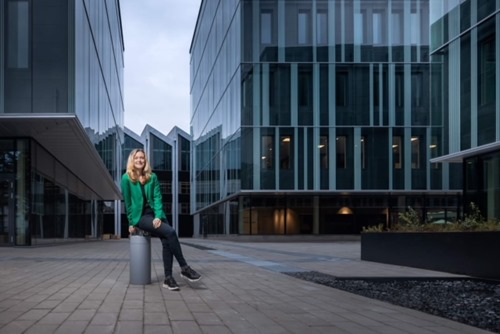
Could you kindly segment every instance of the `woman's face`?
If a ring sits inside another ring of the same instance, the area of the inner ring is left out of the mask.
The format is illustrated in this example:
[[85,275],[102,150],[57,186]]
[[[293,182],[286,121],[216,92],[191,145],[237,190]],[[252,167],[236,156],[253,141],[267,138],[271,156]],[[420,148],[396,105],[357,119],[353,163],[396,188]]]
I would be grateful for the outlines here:
[[144,169],[145,165],[145,156],[144,152],[140,151],[138,151],[134,156],[134,168],[137,170],[141,171]]

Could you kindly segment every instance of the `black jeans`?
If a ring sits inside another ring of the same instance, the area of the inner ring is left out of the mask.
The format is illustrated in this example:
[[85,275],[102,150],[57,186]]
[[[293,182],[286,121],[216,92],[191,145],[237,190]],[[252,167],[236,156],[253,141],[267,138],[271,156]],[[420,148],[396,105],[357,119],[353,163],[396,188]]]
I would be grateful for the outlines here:
[[159,237],[163,246],[163,260],[165,277],[172,276],[173,257],[175,257],[181,267],[182,268],[188,265],[183,256],[180,243],[175,230],[167,222],[163,221],[160,227],[156,228],[153,227],[154,213],[148,209],[143,215],[136,227],[148,232],[153,236]]

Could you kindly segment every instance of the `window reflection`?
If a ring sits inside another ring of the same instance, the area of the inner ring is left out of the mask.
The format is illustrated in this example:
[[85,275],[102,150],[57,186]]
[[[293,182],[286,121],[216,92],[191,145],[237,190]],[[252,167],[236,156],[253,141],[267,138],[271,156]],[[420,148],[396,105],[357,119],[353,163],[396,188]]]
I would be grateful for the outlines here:
[[366,18],[366,12],[364,11],[359,12],[361,13],[355,13],[354,16],[354,43],[357,45],[363,44],[367,42],[366,35],[366,26],[365,22]]
[[150,163],[154,171],[155,170],[162,170],[166,171],[168,170],[172,170],[172,147],[162,140],[155,135],[151,135],[151,152]]
[[363,136],[362,136],[360,141],[361,157],[361,165],[362,169],[365,169],[366,165],[366,138]]
[[411,139],[411,161],[412,169],[416,169],[420,168],[420,142],[421,142],[420,138],[416,136],[412,136]]
[[323,169],[328,169],[328,136],[320,136],[320,143],[318,147],[319,148],[320,156],[320,168]]
[[393,164],[395,169],[401,169],[403,164],[402,163],[402,151],[403,153],[402,138],[399,136],[394,136],[393,139],[392,149],[393,151]]
[[10,1],[8,4],[8,12],[7,19],[8,23],[7,28],[8,40],[7,51],[7,64],[8,68],[14,68],[23,69],[28,68],[29,52],[29,8],[28,1]]
[[310,37],[309,39],[310,33],[310,25],[309,20],[310,22],[309,15],[310,15],[308,10],[299,10],[298,15],[298,44],[301,45],[305,45],[310,44]]
[[274,138],[273,136],[265,135],[266,136],[262,136],[261,149],[261,168],[264,169],[272,169],[274,164],[273,160],[273,156]]
[[373,36],[373,43],[374,45],[378,45],[383,44],[384,40],[384,34],[385,36],[384,30],[383,13],[379,11],[374,11],[373,14],[373,26],[372,24],[373,30],[372,28]]
[[420,43],[420,23],[419,18],[420,20],[420,16],[417,12],[412,12],[410,17],[411,23],[411,30],[410,28],[411,36],[411,44],[414,45],[419,45]]
[[261,13],[261,31],[260,29],[261,44],[272,44],[272,11],[270,10],[263,10]]
[[328,42],[328,21],[327,12],[324,10],[320,10],[322,11],[318,11],[316,21],[316,41],[317,45],[326,45]]
[[396,11],[391,13],[392,29],[391,35],[392,39],[392,45],[399,45],[403,44],[403,40],[402,36],[403,28],[402,23],[403,25],[402,16],[402,12],[398,11]]
[[180,151],[180,170],[183,171],[189,171],[190,169],[190,141],[182,137],[179,137]]
[[292,164],[291,161],[291,153],[292,137],[290,136],[282,136],[280,140],[280,169],[291,169]]
[[[429,146],[431,159],[436,157],[439,155],[438,144],[438,140],[437,136],[432,136],[431,140],[431,144]],[[438,169],[440,165],[440,163],[431,163],[431,168],[436,169]]]

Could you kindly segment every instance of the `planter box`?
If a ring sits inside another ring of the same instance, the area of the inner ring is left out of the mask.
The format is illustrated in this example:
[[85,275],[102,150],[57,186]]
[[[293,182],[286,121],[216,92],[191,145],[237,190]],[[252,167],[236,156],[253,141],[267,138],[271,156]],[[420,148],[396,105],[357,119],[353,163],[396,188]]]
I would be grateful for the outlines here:
[[500,279],[500,232],[407,232],[378,232],[373,233],[361,233],[361,259],[363,260],[432,270],[485,278]]

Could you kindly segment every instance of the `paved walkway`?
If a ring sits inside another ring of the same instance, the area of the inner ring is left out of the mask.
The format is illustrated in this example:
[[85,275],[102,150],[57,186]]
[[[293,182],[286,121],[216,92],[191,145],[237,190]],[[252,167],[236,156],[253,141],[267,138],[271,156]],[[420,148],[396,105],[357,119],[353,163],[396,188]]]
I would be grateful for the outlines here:
[[0,333],[180,333],[184,334],[197,333],[375,333],[488,333],[482,330],[445,319],[294,278],[280,273],[288,271],[318,271],[338,276],[452,276],[445,273],[360,261],[360,241],[286,242],[238,242],[208,239],[182,239],[183,251],[190,265],[204,276],[199,283],[189,283],[179,278],[179,266],[174,265],[175,276],[181,289],[175,293],[162,287],[163,276],[160,241],[152,239],[152,285],[129,285],[129,241],[125,239],[31,248],[0,248]]

